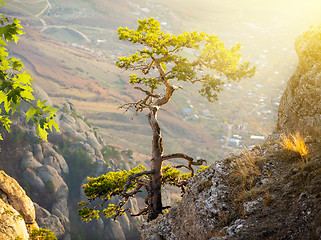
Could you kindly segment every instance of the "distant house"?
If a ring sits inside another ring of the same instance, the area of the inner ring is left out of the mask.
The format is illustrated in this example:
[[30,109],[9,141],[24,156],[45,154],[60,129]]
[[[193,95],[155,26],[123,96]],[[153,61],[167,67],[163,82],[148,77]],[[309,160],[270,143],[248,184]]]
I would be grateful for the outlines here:
[[241,145],[241,141],[239,139],[231,138],[229,141],[228,145],[232,147],[239,147]]
[[185,117],[187,117],[191,115],[192,113],[192,109],[190,108],[183,108],[182,115]]
[[241,139],[243,138],[239,135],[234,134],[233,137],[233,138],[237,139]]
[[211,113],[208,109],[206,109],[202,111],[202,114],[207,117],[208,117],[212,114]]
[[250,139],[251,138],[253,140],[265,140],[265,136],[263,136],[251,135]]

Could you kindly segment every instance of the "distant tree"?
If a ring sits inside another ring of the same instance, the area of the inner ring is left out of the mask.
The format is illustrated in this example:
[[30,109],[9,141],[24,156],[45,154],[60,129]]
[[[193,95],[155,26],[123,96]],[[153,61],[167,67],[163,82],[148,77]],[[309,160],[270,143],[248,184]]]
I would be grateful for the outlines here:
[[[20,60],[13,57],[9,57],[6,46],[8,42],[12,42],[17,43],[20,35],[24,34],[19,20],[15,19],[11,22],[0,12],[0,25],[1,23],[0,32],[0,78],[0,124],[9,132],[12,121],[10,119],[15,112],[20,108],[22,102],[24,102],[30,107],[26,113],[26,117],[27,121],[32,120],[36,127],[37,135],[42,139],[47,140],[48,130],[52,131],[52,126],[59,132],[59,128],[54,119],[55,113],[58,109],[52,107],[45,104],[45,101],[38,100],[36,104],[31,102],[35,99],[33,95],[32,80],[31,76],[26,72],[22,72],[23,64]],[[0,2],[4,7],[5,3],[1,0]],[[3,140],[1,133],[0,134],[0,140]]]
[[[136,167],[129,171],[111,172],[96,178],[89,178],[87,183],[83,186],[88,202],[78,203],[83,207],[78,211],[84,221],[99,217],[99,212],[97,208],[101,206],[113,196],[120,196],[122,200],[118,205],[109,204],[103,211],[104,217],[119,216],[130,209],[124,209],[124,204],[142,188],[146,189],[148,193],[146,200],[146,208],[133,216],[148,214],[148,220],[153,220],[167,207],[163,207],[161,199],[161,189],[166,183],[180,187],[184,190],[186,179],[194,174],[193,166],[201,165],[206,161],[201,159],[197,160],[182,153],[164,155],[163,142],[157,116],[158,111],[169,101],[176,90],[183,89],[177,84],[181,81],[200,85],[199,93],[211,102],[217,99],[217,93],[221,91],[224,82],[238,81],[244,78],[253,76],[255,68],[249,66],[248,62],[240,63],[241,54],[239,52],[241,44],[234,45],[230,50],[225,47],[224,43],[219,40],[218,36],[195,32],[176,35],[165,33],[161,30],[159,22],[152,18],[138,21],[139,24],[137,30],[120,27],[118,31],[119,39],[140,45],[137,52],[126,57],[118,57],[117,66],[126,70],[130,69],[140,72],[140,74],[131,74],[129,82],[133,85],[136,90],[142,92],[145,96],[136,102],[128,103],[121,106],[127,110],[132,108],[138,113],[147,110],[149,123],[153,133],[151,167],[148,171],[142,166]],[[188,164],[176,166],[162,166],[165,161],[178,158],[186,160]],[[183,54],[186,49],[193,50],[194,56],[190,58]],[[86,206],[98,198],[102,198],[102,203],[92,206]],[[191,174],[183,174],[175,168],[188,168]]]

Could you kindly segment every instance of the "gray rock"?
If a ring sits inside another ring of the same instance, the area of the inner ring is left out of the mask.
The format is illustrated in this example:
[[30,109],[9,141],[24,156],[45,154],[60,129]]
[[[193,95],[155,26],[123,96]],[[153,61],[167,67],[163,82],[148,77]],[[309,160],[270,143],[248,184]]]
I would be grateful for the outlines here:
[[41,218],[37,219],[38,224],[40,228],[44,228],[53,231],[58,239],[62,238],[65,233],[65,229],[63,225],[58,217],[54,215],[51,215],[45,218]]
[[33,147],[33,154],[36,160],[41,163],[43,162],[44,158],[41,145],[39,144],[34,144]]
[[59,212],[61,212],[65,217],[69,218],[69,212],[66,199],[60,199],[62,200],[55,201],[52,208],[52,213],[56,215],[54,211],[55,210],[59,210]]
[[28,183],[32,187],[41,191],[44,190],[45,186],[45,185],[41,179],[30,169],[26,169],[23,173],[23,177]]
[[36,203],[34,201],[34,205],[36,214],[36,218],[37,222],[40,218],[46,218],[52,215],[51,214],[48,210],[47,210],[44,208],[43,208]]
[[36,169],[42,166],[42,164],[35,159],[32,153],[33,152],[27,151],[26,151],[20,165],[20,168],[23,170],[28,169],[26,168]]
[[53,167],[45,165],[41,167],[36,170],[37,176],[39,176],[44,183],[46,183],[50,180],[53,184],[54,188],[54,192],[57,192],[59,188],[63,185],[67,188],[66,184],[58,173]]
[[57,153],[55,156],[60,166],[62,172],[65,173],[69,173],[69,169],[67,164],[66,161],[63,156]]
[[58,173],[60,176],[61,172],[61,169],[59,164],[57,160],[54,156],[47,156],[44,160],[44,165],[47,165],[54,168]]
[[49,157],[50,156],[54,156],[56,155],[56,151],[55,151],[50,143],[44,143],[43,146],[43,154],[45,158]]
[[129,234],[131,227],[130,221],[127,215],[124,215],[120,217],[119,216],[118,220],[122,229],[122,231],[123,231],[125,235]]
[[125,235],[121,227],[119,222],[118,221],[108,220],[108,224],[106,224],[105,232],[104,237],[105,240],[114,239],[126,239]]
[[90,129],[90,128],[87,123],[82,120],[83,119],[78,118],[76,119],[74,120],[76,120],[76,124],[81,131],[84,132],[89,131]]
[[100,149],[101,151],[102,147],[98,141],[94,133],[92,132],[87,131],[86,134],[85,132],[87,138],[87,142],[95,151],[95,153],[98,157],[102,158],[104,157],[99,155],[101,155]]

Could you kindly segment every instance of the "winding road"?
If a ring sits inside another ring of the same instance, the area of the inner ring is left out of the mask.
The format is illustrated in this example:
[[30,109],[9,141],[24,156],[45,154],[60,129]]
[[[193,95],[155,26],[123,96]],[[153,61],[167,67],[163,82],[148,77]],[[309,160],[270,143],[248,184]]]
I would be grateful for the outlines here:
[[91,40],[85,34],[74,28],[65,26],[49,25],[47,25],[45,21],[41,16],[47,9],[51,9],[52,7],[52,6],[49,1],[50,0],[46,0],[47,4],[41,12],[36,15],[30,14],[36,17],[40,20],[43,25],[43,27],[40,31],[42,32],[47,29],[50,28],[63,28],[71,30],[77,33],[83,37],[87,42],[91,42]]

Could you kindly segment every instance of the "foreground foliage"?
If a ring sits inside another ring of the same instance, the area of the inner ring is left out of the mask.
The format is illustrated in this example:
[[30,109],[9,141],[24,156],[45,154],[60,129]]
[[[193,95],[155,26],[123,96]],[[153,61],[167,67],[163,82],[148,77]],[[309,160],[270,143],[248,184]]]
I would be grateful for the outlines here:
[[[0,110],[0,124],[10,133],[11,119],[12,115],[19,110],[20,107],[23,102],[29,106],[29,109],[26,113],[26,118],[27,122],[32,121],[36,126],[37,135],[42,139],[47,140],[48,130],[52,131],[54,126],[57,132],[60,129],[54,119],[57,109],[45,104],[45,101],[38,100],[35,104],[34,100],[32,84],[33,79],[31,77],[27,72],[22,72],[23,64],[20,60],[13,57],[9,57],[6,47],[8,43],[13,43],[17,44],[20,35],[24,34],[19,20],[15,19],[11,22],[0,12],[0,37],[1,35],[0,44],[0,104],[2,107]],[[3,1],[1,0],[1,4],[5,5]],[[0,132],[0,138],[2,141],[2,136]]]
[[[84,207],[78,211],[84,221],[99,217],[98,207],[103,206],[106,201],[114,196],[120,196],[122,200],[116,205],[109,205],[102,213],[107,217],[118,216],[129,210],[124,207],[126,202],[144,187],[149,195],[145,198],[146,207],[139,212],[131,215],[148,214],[148,220],[153,220],[168,206],[162,206],[161,193],[161,188],[167,183],[181,187],[183,191],[187,178],[194,175],[193,166],[201,166],[207,160],[201,159],[195,160],[194,158],[182,153],[164,155],[163,140],[161,134],[161,130],[157,117],[158,110],[168,103],[175,91],[183,88],[177,84],[184,82],[196,85],[199,89],[199,93],[211,102],[217,99],[217,93],[221,91],[225,82],[238,81],[244,78],[253,76],[256,68],[250,67],[249,62],[240,63],[241,56],[239,52],[241,44],[234,45],[230,50],[225,47],[224,43],[219,40],[218,36],[195,32],[176,35],[163,32],[160,27],[160,23],[152,18],[138,21],[138,29],[132,29],[120,27],[118,31],[119,39],[138,45],[138,50],[132,55],[118,58],[117,66],[126,70],[133,70],[139,73],[129,75],[129,82],[145,96],[138,101],[124,104],[121,107],[127,110],[131,108],[135,110],[137,114],[147,109],[149,123],[153,133],[151,166],[149,171],[140,166],[128,171],[110,173],[94,179],[90,178],[88,183],[83,186],[88,202],[79,203]],[[187,165],[169,166],[163,167],[163,162],[175,159],[182,159],[186,161]],[[189,175],[183,174],[175,168],[185,168],[191,171]],[[85,205],[91,203],[100,197],[102,201],[99,205],[89,206]],[[190,51],[194,56],[186,57]]]

